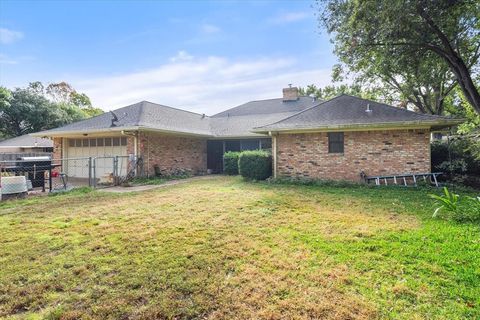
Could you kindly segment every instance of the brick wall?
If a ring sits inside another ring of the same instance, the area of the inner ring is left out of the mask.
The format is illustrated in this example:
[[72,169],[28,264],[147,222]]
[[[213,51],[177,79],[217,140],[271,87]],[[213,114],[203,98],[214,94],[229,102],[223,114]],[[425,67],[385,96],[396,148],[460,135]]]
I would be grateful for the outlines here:
[[54,138],[53,139],[53,159],[62,159],[63,157],[63,152],[62,147],[63,138],[60,138],[56,137]]
[[206,139],[193,137],[183,137],[163,134],[147,133],[139,133],[139,152],[143,157],[145,170],[150,175],[154,174],[154,166],[158,165],[163,174],[171,174],[178,170],[184,170],[194,174],[202,174],[206,172],[207,168],[207,146]]
[[328,153],[328,138],[327,133],[285,134],[277,135],[277,177],[300,177],[321,179],[360,181],[360,172],[364,171],[368,175],[376,175],[400,173],[430,172],[430,134],[428,130],[394,130],[390,131],[344,132],[344,154]]

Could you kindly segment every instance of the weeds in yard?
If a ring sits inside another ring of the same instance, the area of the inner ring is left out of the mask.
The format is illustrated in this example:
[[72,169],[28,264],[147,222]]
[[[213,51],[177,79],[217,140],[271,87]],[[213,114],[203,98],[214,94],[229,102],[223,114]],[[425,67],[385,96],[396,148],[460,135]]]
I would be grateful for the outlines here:
[[430,197],[436,201],[436,209],[434,210],[433,217],[441,217],[460,222],[473,222],[480,221],[480,197],[461,196],[449,191],[447,187],[443,187],[443,195],[430,194]]
[[193,176],[189,174],[183,174],[181,175],[173,175],[169,176],[165,175],[160,176],[144,177],[137,177],[128,182],[129,185],[158,185],[163,184],[168,181],[183,179],[189,178]]
[[421,319],[475,319],[480,317],[479,225],[459,224],[431,218],[432,199],[427,196],[430,191],[419,189],[341,187],[258,183],[249,183],[238,177],[215,177],[145,192],[118,195],[96,192],[62,194],[57,196],[14,201],[15,205],[0,206],[0,316],[15,319],[200,319]]

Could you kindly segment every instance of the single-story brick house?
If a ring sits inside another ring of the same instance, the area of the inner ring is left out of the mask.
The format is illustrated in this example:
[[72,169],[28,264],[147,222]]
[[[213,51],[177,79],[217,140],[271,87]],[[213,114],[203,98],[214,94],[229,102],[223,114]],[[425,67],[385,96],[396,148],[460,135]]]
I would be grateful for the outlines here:
[[43,153],[52,152],[53,148],[53,143],[50,139],[33,136],[32,134],[26,134],[24,135],[0,141],[0,154],[9,153],[17,153],[15,154],[24,153]]
[[459,120],[444,117],[420,114],[380,103],[346,95],[342,95],[327,101],[321,101],[305,96],[299,96],[297,87],[284,88],[282,98],[249,102],[211,116],[196,113],[144,101],[85,120],[35,134],[52,138],[54,142],[54,158],[91,157],[117,155],[142,157],[145,172],[150,175],[154,173],[154,167],[158,167],[165,175],[182,169],[198,175],[208,171],[221,173],[223,166],[222,156],[224,152],[254,149],[271,149],[274,161],[273,175],[277,177],[283,176],[325,179],[360,180],[360,171],[370,175],[401,173],[430,172],[430,131],[458,124]]

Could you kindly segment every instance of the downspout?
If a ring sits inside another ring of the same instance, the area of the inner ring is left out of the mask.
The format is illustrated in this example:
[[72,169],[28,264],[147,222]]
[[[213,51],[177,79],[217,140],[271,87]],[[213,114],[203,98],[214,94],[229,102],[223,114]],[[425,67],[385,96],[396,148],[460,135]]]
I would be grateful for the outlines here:
[[273,165],[273,176],[275,180],[277,177],[277,138],[275,134],[274,135],[271,131],[267,134],[272,137],[272,147]]
[[[121,133],[123,135],[133,137],[134,144],[133,149],[133,155],[136,163],[138,160],[138,131],[132,132],[127,132],[122,130]],[[134,169],[135,171],[135,175],[136,177],[138,173],[137,171],[137,167],[136,164]]]

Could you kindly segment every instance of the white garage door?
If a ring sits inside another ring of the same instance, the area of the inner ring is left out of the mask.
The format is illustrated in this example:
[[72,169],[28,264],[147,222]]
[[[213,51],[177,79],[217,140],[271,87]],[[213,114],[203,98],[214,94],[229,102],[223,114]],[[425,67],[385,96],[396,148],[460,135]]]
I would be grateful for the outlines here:
[[97,158],[95,161],[96,165],[96,174],[97,178],[113,173],[113,156],[122,156],[119,160],[118,168],[121,175],[125,175],[127,171],[128,158],[126,158],[127,154],[127,141],[126,137],[107,137],[105,138],[94,138],[72,139],[68,139],[66,156],[69,160],[64,162],[65,167],[63,169],[69,177],[88,178],[89,174],[88,165],[88,157]]

